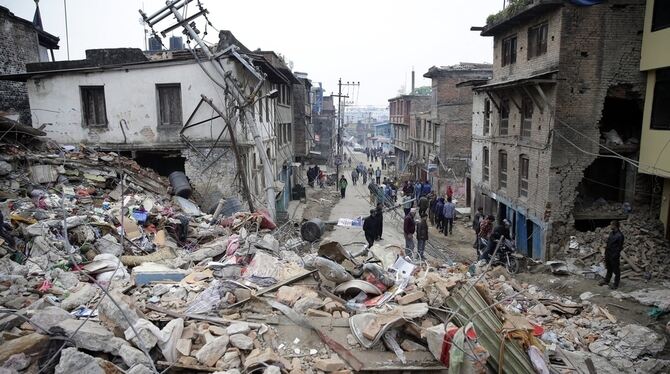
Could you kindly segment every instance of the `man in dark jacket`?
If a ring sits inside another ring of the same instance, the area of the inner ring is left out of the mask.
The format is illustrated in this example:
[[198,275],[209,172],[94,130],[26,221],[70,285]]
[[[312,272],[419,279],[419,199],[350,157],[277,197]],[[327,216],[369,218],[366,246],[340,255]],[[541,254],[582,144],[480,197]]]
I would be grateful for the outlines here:
[[607,240],[605,252],[605,264],[607,271],[605,279],[598,284],[602,286],[608,285],[614,273],[614,283],[609,287],[612,289],[617,289],[620,281],[620,255],[623,248],[624,237],[620,230],[619,223],[618,221],[612,221],[610,226],[612,230],[609,235]]
[[377,232],[376,230],[377,235],[375,239],[378,240],[383,240],[382,236],[383,230],[383,205],[380,203],[378,203],[375,210],[376,214],[376,224]]
[[416,225],[414,219],[415,214],[413,208],[404,220],[403,230],[405,238],[405,255],[411,258],[413,254],[414,246],[414,236],[416,229]]
[[421,215],[421,219],[417,226],[416,230],[417,242],[417,249],[419,256],[420,260],[425,260],[424,254],[426,242],[428,239],[428,226],[427,217],[425,213]]
[[437,198],[435,194],[431,193],[429,196],[429,203],[428,212],[429,220],[431,225],[435,225],[435,206],[437,202]]
[[503,219],[493,230],[488,241],[488,245],[486,251],[482,254],[482,258],[484,258],[487,262],[491,258],[499,241],[505,239],[510,239],[511,237],[509,227],[510,229],[510,223],[507,219]]
[[435,211],[434,209],[435,215],[436,227],[439,231],[440,230],[442,229],[443,221],[443,210],[444,204],[445,202],[443,197],[440,197],[437,201],[435,207]]
[[428,197],[425,195],[424,195],[420,197],[418,207],[419,205],[419,215],[420,217],[426,214],[426,212],[428,208]]
[[372,247],[376,238],[377,233],[376,232],[377,228],[376,217],[376,210],[371,208],[369,217],[364,219],[363,228],[366,240],[368,244],[368,248]]

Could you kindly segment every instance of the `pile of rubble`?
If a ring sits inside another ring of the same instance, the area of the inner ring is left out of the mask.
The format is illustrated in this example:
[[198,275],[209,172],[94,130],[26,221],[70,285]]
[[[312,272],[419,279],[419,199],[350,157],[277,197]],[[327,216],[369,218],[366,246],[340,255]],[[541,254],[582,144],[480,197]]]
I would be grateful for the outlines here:
[[510,373],[569,372],[596,364],[599,372],[633,371],[638,367],[649,373],[666,371],[670,362],[651,358],[665,347],[665,338],[640,325],[620,325],[607,309],[585,301],[577,303],[556,297],[510,279],[497,271],[475,265],[412,262],[398,245],[348,248],[326,238],[314,243],[303,242],[294,224],[277,227],[264,213],[237,212],[227,216],[204,214],[193,201],[169,194],[170,187],[163,178],[116,154],[94,152],[85,148],[28,153],[8,146],[0,157],[1,212],[10,220],[2,226],[0,269],[1,338],[0,365],[14,371],[66,373],[78,370],[94,373],[157,373],[165,370],[237,373],[338,373],[385,370],[418,371],[483,372],[488,369]]
[[[621,222],[621,230],[624,236],[624,249],[622,253],[622,278],[638,280],[663,279],[670,279],[670,242],[663,237],[664,230],[661,223],[655,218],[645,213],[636,213],[628,216],[626,220]],[[609,227],[602,227],[589,232],[577,232],[575,236],[571,238],[566,256],[579,258],[586,266],[602,264],[606,240],[611,230]]]

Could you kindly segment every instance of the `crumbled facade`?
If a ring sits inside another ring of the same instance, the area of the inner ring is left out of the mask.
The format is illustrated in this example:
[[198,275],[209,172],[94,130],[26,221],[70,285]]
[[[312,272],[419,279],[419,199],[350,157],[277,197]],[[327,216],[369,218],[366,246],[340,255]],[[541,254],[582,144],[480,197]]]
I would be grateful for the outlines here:
[[[481,35],[494,37],[493,77],[488,83],[475,88],[472,128],[472,153],[473,205],[484,207],[487,212],[512,221],[518,248],[524,254],[537,258],[550,258],[559,245],[563,245],[577,220],[607,220],[619,217],[620,212],[603,215],[587,213],[588,207],[600,200],[634,203],[637,171],[630,163],[612,157],[611,150],[636,160],[641,119],[640,104],[644,94],[644,79],[638,70],[644,2],[619,0],[591,6],[576,6],[566,1],[534,1],[518,12],[484,28]],[[618,136],[619,140],[611,141],[612,129]],[[606,142],[611,152],[602,147]]]
[[[29,64],[27,73],[3,77],[25,82],[32,107],[41,109],[45,113],[33,118],[33,127],[43,127],[49,138],[60,144],[83,144],[96,149],[119,152],[150,164],[165,175],[173,171],[185,171],[195,189],[202,207],[207,211],[213,210],[220,198],[244,200],[244,188],[239,178],[242,174],[238,167],[226,121],[203,101],[202,94],[224,113],[229,112],[229,100],[210,79],[188,51],[178,51],[148,56],[138,49],[88,50],[84,60]],[[266,76],[253,102],[245,108],[243,119],[232,119],[233,130],[250,193],[262,199],[266,185],[261,159],[256,149],[250,126],[257,127],[272,168],[277,195],[277,212],[286,211],[291,195],[291,176],[293,159],[293,108],[291,104],[291,85],[300,83],[290,72],[276,68],[271,60],[243,48],[248,57]],[[223,66],[249,95],[258,80],[234,57],[220,59]]]

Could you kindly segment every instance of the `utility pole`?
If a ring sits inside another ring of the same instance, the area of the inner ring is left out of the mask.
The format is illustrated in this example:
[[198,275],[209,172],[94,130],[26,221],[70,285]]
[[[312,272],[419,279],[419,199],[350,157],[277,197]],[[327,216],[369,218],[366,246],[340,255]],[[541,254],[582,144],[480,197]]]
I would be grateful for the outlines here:
[[[152,15],[148,16],[141,9],[139,11],[146,24],[153,30],[153,26],[171,15],[177,20],[176,24],[164,30],[162,35],[179,26],[183,27],[187,35],[198,44],[200,50],[207,56],[207,60],[223,80],[223,84],[210,77],[216,84],[229,91],[235,102],[241,122],[246,121],[245,108],[249,105],[253,105],[255,97],[266,77],[237,52],[238,48],[233,45],[224,51],[237,58],[240,63],[252,74],[258,79],[257,85],[249,96],[240,90],[238,83],[232,76],[231,72],[225,70],[218,60],[225,54],[219,51],[215,56],[201,38],[193,20],[207,13],[206,8],[185,19],[178,10],[194,0],[168,0],[167,5]],[[259,155],[263,166],[267,205],[266,207],[272,219],[276,217],[274,176],[272,170],[270,161],[263,144],[260,134],[252,115],[249,127],[256,147],[256,151]],[[192,51],[197,60],[197,54]],[[153,35],[157,36],[155,30]]]
[[[343,84],[341,77],[338,81],[338,95],[331,95],[338,97],[338,121],[336,143],[336,156],[335,160],[336,166],[337,180],[339,180],[340,174],[340,166],[343,162],[342,141],[343,136],[342,132],[342,124],[344,117],[344,109],[346,105],[346,99],[344,105],[342,103],[342,98],[348,98],[348,95],[342,95],[342,86],[351,86],[356,87],[360,86],[360,82],[347,82]],[[336,182],[336,189],[338,188]]]

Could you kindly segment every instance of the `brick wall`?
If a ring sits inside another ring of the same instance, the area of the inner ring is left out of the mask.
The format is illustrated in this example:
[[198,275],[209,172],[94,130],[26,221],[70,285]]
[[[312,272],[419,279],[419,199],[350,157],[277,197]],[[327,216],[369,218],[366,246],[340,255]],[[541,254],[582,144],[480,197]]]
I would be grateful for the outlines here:
[[[523,139],[520,135],[521,113],[517,105],[521,105],[521,95],[526,92],[518,86],[493,91],[497,101],[502,97],[510,98],[509,135],[499,136],[500,114],[492,103],[490,135],[484,136],[483,129],[485,92],[475,92],[472,119],[473,142],[472,157],[473,192],[495,194],[531,218],[548,223],[551,229],[547,234],[549,242],[564,241],[572,228],[572,215],[578,186],[584,175],[584,171],[594,160],[599,151],[597,141],[600,135],[598,127],[608,89],[614,86],[625,86],[629,90],[643,95],[645,82],[639,70],[639,63],[644,7],[644,0],[613,0],[603,4],[587,7],[567,5],[494,37],[494,73],[491,84],[530,77],[540,73],[556,70],[556,84],[541,84],[548,103],[542,111],[534,104],[530,139]],[[549,21],[548,48],[546,55],[527,60],[527,29],[545,20]],[[517,62],[509,66],[500,66],[501,40],[512,34],[517,34]],[[529,197],[519,197],[519,157],[523,154],[529,157]],[[500,150],[507,152],[507,188],[500,189],[498,163]],[[489,149],[490,165],[489,182],[482,181],[482,154],[484,146]],[[576,145],[580,151],[556,134],[562,135]],[[570,130],[568,126],[577,129],[579,133]]]
[[[9,74],[16,74],[25,72],[25,63],[39,61],[37,32],[27,21],[20,21],[4,8],[0,8],[0,30],[2,30],[2,37],[0,37],[0,75]],[[17,115],[20,122],[31,125],[31,118],[28,97],[25,83],[21,82],[0,81],[0,112],[10,116]]]
[[[645,1],[641,0],[614,0],[600,5],[582,8],[570,6],[563,8],[562,34],[567,36],[561,46],[559,79],[557,98],[555,130],[586,152],[599,153],[598,145],[586,139],[599,139],[598,124],[602,116],[603,105],[608,89],[613,86],[629,85],[630,90],[644,96],[645,81],[639,67]],[[564,233],[572,227],[571,213],[576,195],[576,190],[583,177],[584,170],[592,163],[595,157],[578,150],[560,137],[555,137],[549,177],[549,200],[555,229],[554,242],[563,239]],[[568,126],[575,128],[582,134],[570,130]]]

